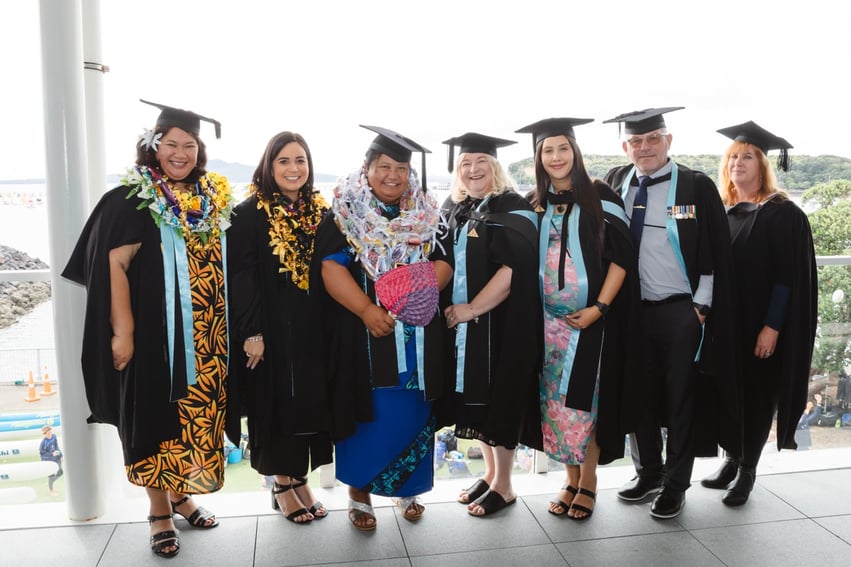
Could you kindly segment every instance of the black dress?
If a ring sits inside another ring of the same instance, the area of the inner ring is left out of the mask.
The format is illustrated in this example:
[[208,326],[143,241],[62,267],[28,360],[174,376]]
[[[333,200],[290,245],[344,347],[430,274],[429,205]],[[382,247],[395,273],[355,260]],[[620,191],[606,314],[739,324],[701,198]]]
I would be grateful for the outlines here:
[[[448,351],[447,391],[453,392],[454,420],[458,437],[481,440],[489,444],[512,448],[519,442],[538,449],[542,448],[540,415],[538,407],[538,380],[542,359],[542,314],[537,276],[538,260],[538,242],[537,225],[531,205],[516,192],[510,191],[480,201],[469,199],[457,204],[448,199],[443,207],[450,227],[442,242],[454,271],[453,282],[443,290],[441,298],[442,309],[453,303],[470,303],[503,264],[512,268],[510,295],[493,310],[480,316],[478,323],[471,321],[448,333]],[[462,282],[463,277],[468,292],[465,301],[453,301],[453,290]],[[466,234],[463,264],[454,246]],[[464,347],[458,347],[458,333],[464,333]]]
[[[228,266],[230,286],[230,323],[233,337],[230,373],[240,376],[243,410],[247,416],[251,464],[261,474],[299,476],[332,460],[331,425],[323,359],[320,352],[321,340],[314,294],[297,286],[293,281],[292,272],[282,270],[279,257],[270,245],[270,223],[266,210],[258,205],[257,197],[252,195],[236,207],[228,235]],[[263,360],[253,370],[247,369],[243,345],[245,337],[263,334],[265,347]],[[313,227],[302,237],[312,238]],[[307,214],[317,210],[315,204]]]
[[[728,211],[733,248],[736,308],[739,315],[737,351],[742,371],[744,438],[743,463],[755,466],[769,433],[773,416],[777,411],[777,448],[796,449],[794,433],[805,406],[817,319],[817,275],[811,231],[807,217],[795,203],[782,195],[778,194],[758,206],[748,203],[739,203]],[[777,308],[782,314],[780,320],[772,322],[772,327],[780,326],[775,353],[764,360],[753,355],[758,333]],[[770,306],[776,293],[788,294],[784,309]]]

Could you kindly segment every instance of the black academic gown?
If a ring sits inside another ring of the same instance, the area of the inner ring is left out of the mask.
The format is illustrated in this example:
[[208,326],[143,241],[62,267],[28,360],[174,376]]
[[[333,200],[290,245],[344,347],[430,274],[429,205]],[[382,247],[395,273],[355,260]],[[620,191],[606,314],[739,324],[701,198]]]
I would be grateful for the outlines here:
[[[615,264],[626,270],[626,279],[611,305],[607,315],[581,331],[571,372],[570,385],[565,398],[565,406],[591,412],[594,389],[599,364],[598,416],[595,436],[600,449],[599,464],[606,464],[624,456],[624,436],[637,428],[641,415],[642,404],[636,402],[643,394],[641,376],[631,370],[641,361],[634,344],[629,338],[638,332],[640,294],[635,247],[627,224],[619,216],[603,210],[604,229],[602,250],[598,249],[599,225],[595,217],[579,208],[579,237],[588,285],[587,306],[594,306],[611,264]],[[623,210],[623,202],[608,185],[596,181],[595,186],[602,201],[608,202]],[[542,219],[545,211],[541,209],[538,216]],[[547,226],[538,230],[548,230]]]
[[[87,399],[92,414],[88,421],[116,425],[124,449],[126,465],[157,453],[160,442],[181,436],[176,401],[187,393],[181,333],[176,333],[173,387],[170,378],[165,310],[164,273],[159,230],[147,208],[138,209],[141,199],[127,198],[130,188],[122,185],[106,193],[93,210],[62,274],[67,279],[86,286],[87,296],[81,361]],[[126,272],[130,284],[131,306],[134,319],[134,354],[126,368],[120,372],[114,369],[112,358],[111,296],[109,254],[112,249],[135,243],[142,244]],[[226,413],[226,433],[231,440],[239,440],[239,411]],[[237,399],[234,380],[226,379],[229,404]],[[182,327],[177,309],[176,329]]]
[[[704,335],[697,367],[702,376],[698,385],[694,431],[694,456],[718,456],[718,444],[733,456],[741,453],[741,424],[738,373],[735,354],[735,325],[732,292],[732,271],[731,248],[725,211],[716,187],[709,176],[678,164],[678,178],[674,206],[694,206],[695,218],[683,218],[676,221],[680,247],[692,292],[696,292],[701,275],[713,275],[712,310],[704,325]],[[604,178],[616,192],[620,193],[625,178],[633,169],[633,165],[611,169]],[[631,184],[638,185],[634,175]]]
[[[280,261],[269,245],[269,221],[264,209],[258,209],[257,197],[252,195],[234,208],[231,227],[228,231],[228,261],[230,322],[232,347],[229,362],[229,375],[239,375],[244,411],[248,417],[249,441],[252,448],[252,463],[277,464],[279,473],[287,468],[287,454],[261,456],[266,447],[274,448],[282,445],[282,439],[296,435],[319,434],[311,443],[311,463],[314,467],[331,462],[330,413],[321,344],[318,307],[314,293],[300,289],[293,283],[290,272],[279,273]],[[263,360],[252,370],[246,368],[246,357],[243,351],[244,339],[262,333],[265,346]]]
[[[457,276],[452,244],[459,228],[468,231],[466,254],[468,301],[472,300],[503,264],[512,268],[511,290],[508,298],[493,310],[479,316],[479,323],[468,322],[465,360],[464,391],[447,397],[454,400],[454,421],[459,436],[480,438],[497,445],[510,447],[519,443],[542,450],[542,441],[538,395],[538,379],[542,358],[542,313],[537,279],[538,257],[538,237],[535,223],[510,211],[517,210],[532,211],[531,205],[516,192],[510,191],[494,197],[470,220],[461,210],[465,207],[448,199],[442,207],[450,227],[442,241]],[[447,375],[447,392],[456,391],[456,357],[450,354]],[[452,303],[452,283],[441,294],[441,311]],[[449,353],[455,353],[455,331],[450,330],[447,337]]]
[[[778,195],[750,212],[752,224],[738,224],[733,217],[735,208],[730,210],[730,218],[735,274],[736,308],[740,314],[738,353],[742,360],[745,411],[762,413],[756,419],[769,425],[774,415],[774,406],[755,403],[755,397],[776,399],[777,421],[777,449],[796,449],[794,436],[798,421],[805,408],[817,319],[817,271],[811,231],[807,216],[793,201]],[[773,356],[764,360],[756,359],[753,353],[757,337],[766,320],[774,285],[786,286],[791,290],[784,320]],[[761,446],[766,439],[754,440]],[[745,436],[752,434],[746,427]]]
[[[394,334],[379,338],[372,337],[359,317],[341,305],[328,294],[323,283],[321,267],[323,259],[348,248],[347,240],[336,224],[333,213],[329,213],[320,224],[317,230],[310,275],[312,293],[316,293],[320,302],[324,357],[326,361],[333,425],[333,439],[342,439],[354,434],[357,422],[373,422],[372,388],[398,386],[399,377]],[[425,382],[424,399],[434,401],[442,395],[444,386],[443,337],[445,322],[439,312],[425,328],[424,348]],[[353,261],[348,268],[351,275],[372,301],[376,302],[374,282],[367,277],[359,262]]]

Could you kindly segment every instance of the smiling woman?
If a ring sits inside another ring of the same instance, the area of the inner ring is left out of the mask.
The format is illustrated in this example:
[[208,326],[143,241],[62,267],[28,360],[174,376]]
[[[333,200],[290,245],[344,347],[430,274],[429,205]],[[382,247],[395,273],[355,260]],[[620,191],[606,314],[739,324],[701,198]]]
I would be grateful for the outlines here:
[[137,163],[122,180],[123,185],[107,192],[91,213],[62,276],[86,287],[87,297],[81,368],[93,421],[117,426],[124,453],[125,472],[131,483],[145,488],[149,501],[150,545],[152,553],[169,558],[181,550],[172,515],[181,515],[195,528],[208,529],[218,525],[215,515],[193,502],[189,495],[216,491],[222,488],[224,467],[223,448],[226,424],[230,439],[240,439],[238,411],[225,412],[229,393],[234,394],[235,378],[227,380],[228,334],[226,311],[227,290],[223,233],[229,226],[233,197],[227,178],[206,171],[206,150],[199,136],[201,119],[214,123],[219,135],[219,123],[192,112],[149,102],[161,110],[153,130],[142,135],[137,143]]

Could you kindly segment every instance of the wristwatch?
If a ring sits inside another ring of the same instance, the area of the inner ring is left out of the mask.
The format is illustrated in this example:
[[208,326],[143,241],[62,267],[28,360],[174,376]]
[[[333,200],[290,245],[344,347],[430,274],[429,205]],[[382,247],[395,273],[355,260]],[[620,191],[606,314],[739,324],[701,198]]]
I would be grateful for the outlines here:
[[693,305],[697,310],[699,314],[705,317],[709,315],[711,311],[711,307],[705,304],[693,303]]
[[605,316],[606,315],[608,311],[610,306],[607,304],[600,301],[596,301],[594,305],[598,308],[603,316]]

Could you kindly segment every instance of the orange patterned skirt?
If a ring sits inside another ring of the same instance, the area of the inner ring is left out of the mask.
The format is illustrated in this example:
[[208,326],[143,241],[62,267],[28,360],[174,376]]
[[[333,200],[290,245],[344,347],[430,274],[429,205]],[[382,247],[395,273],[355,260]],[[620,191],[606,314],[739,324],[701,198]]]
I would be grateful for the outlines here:
[[192,251],[187,247],[194,329],[196,384],[188,386],[188,396],[178,401],[178,412],[181,429],[181,438],[162,441],[156,454],[125,467],[129,481],[135,485],[173,491],[180,494],[210,493],[219,489],[223,486],[225,461],[223,452],[226,398],[224,381],[227,375],[227,351],[226,290],[220,243],[207,251]]

